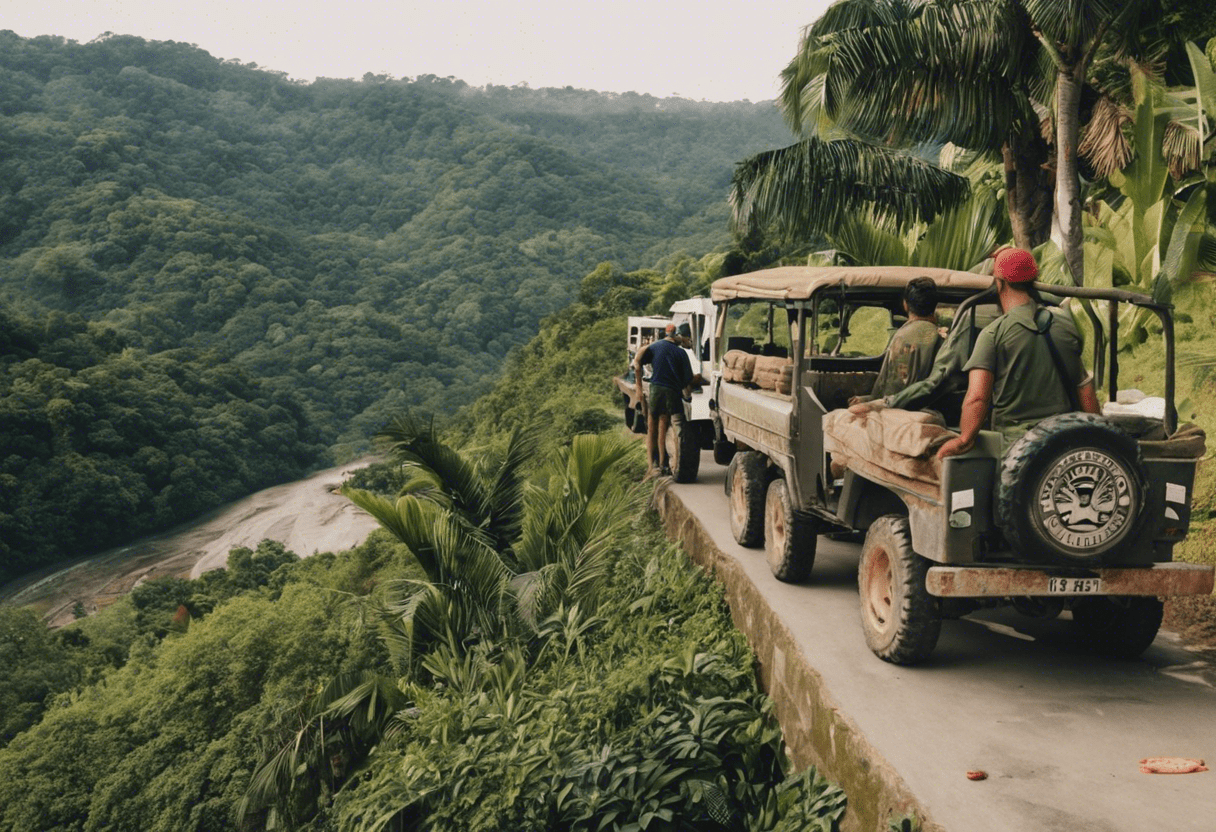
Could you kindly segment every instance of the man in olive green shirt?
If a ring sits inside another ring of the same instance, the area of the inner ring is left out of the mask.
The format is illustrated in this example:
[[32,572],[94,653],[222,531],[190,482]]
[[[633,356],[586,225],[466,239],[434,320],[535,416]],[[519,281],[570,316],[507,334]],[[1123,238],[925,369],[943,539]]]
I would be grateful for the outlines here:
[[929,374],[942,341],[936,320],[937,284],[928,276],[911,279],[904,287],[902,302],[908,319],[892,337],[870,395],[852,397],[850,405],[883,398],[895,394]]
[[[968,390],[963,404],[959,438],[947,442],[937,453],[942,458],[970,451],[991,407],[994,427],[1010,443],[1035,424],[1047,417],[1077,409],[1096,414],[1100,410],[1091,376],[1085,370],[1081,360],[1081,339],[1068,311],[1039,305],[1032,283],[1039,270],[1030,252],[1009,248],[997,253],[994,271],[1003,315],[981,332],[964,370],[968,376]],[[1048,335],[1057,348],[1064,371],[1063,377],[1050,352]]]

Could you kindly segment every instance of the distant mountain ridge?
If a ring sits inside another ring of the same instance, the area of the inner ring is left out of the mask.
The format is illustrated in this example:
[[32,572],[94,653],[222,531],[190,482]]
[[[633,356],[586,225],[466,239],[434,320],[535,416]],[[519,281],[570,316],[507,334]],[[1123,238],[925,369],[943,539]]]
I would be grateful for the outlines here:
[[[734,161],[778,142],[785,132],[772,105],[712,104],[570,90],[476,89],[449,79],[290,82],[284,75],[215,59],[197,47],[117,35],[86,44],[0,32],[0,314],[12,323],[0,349],[0,538],[17,553],[1,559],[22,565],[151,530],[323,463],[359,453],[387,418],[408,408],[448,415],[489,388],[506,354],[536,334],[538,321],[568,305],[583,277],[605,260],[636,270],[682,249],[699,254],[727,244],[725,192]],[[68,523],[51,522],[58,505],[70,505]],[[88,499],[98,488],[113,496],[98,506]]]
[[[107,322],[138,347],[217,346],[270,383],[300,392],[313,389],[301,352],[321,337],[308,322],[328,314],[338,326],[352,314],[333,310],[365,304],[366,315],[388,315],[392,336],[416,342],[425,368],[435,365],[434,348],[450,347],[429,376],[439,382],[406,395],[407,402],[442,411],[473,399],[480,380],[510,348],[529,339],[539,318],[564,306],[580,278],[605,259],[636,269],[680,248],[703,252],[725,242],[725,193],[733,162],[785,133],[771,105],[725,105],[562,90],[475,89],[447,80],[291,83],[282,76],[216,60],[194,47],[118,36],[81,46],[55,38],[23,39],[7,31],[0,38],[0,298],[26,311],[57,308]],[[369,380],[366,394],[334,409],[331,433],[391,391],[407,387],[400,376]],[[144,321],[168,314],[176,331],[132,322],[138,306]],[[206,321],[187,308],[205,298]],[[272,286],[275,306],[257,302]]]

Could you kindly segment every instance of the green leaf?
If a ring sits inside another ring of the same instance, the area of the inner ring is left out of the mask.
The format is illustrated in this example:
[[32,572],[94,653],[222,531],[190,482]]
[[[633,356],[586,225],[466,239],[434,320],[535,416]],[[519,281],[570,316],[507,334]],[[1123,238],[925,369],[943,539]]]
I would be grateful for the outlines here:
[[915,221],[926,222],[965,199],[969,191],[968,180],[915,157],[851,139],[823,141],[810,136],[797,144],[755,155],[737,165],[731,189],[734,228],[744,231],[754,225],[769,226],[790,239],[802,240],[815,233],[832,232],[842,227],[848,216],[867,210],[903,228]]

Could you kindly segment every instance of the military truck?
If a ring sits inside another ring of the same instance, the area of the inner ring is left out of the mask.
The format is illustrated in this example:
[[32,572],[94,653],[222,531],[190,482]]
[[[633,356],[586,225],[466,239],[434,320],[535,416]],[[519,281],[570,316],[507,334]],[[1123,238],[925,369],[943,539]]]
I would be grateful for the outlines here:
[[[615,378],[614,382],[623,399],[626,425],[636,433],[646,433],[647,417],[636,395],[636,379],[633,373],[633,361],[638,351],[657,337],[662,338],[667,323],[688,327],[690,346],[686,346],[695,380],[690,396],[685,401],[683,414],[676,414],[667,437],[667,449],[674,480],[683,483],[696,481],[699,470],[701,450],[713,448],[713,423],[709,405],[708,379],[717,360],[715,349],[716,306],[711,299],[699,297],[676,301],[669,307],[670,318],[629,318],[628,363],[626,373]],[[645,366],[646,378],[649,378],[649,368]]]
[[[991,277],[939,269],[783,267],[717,280],[711,290],[718,307],[718,341],[726,346],[711,394],[716,440],[735,448],[726,473],[732,533],[742,546],[763,546],[773,575],[784,581],[804,581],[812,572],[818,535],[865,535],[858,567],[861,622],[869,648],[883,660],[907,665],[927,659],[936,645],[942,621],[986,606],[1009,605],[1026,614],[1055,617],[1067,609],[1083,640],[1108,656],[1133,657],[1151,645],[1162,620],[1162,596],[1211,594],[1213,567],[1172,562],[1173,547],[1187,535],[1196,462],[1204,453],[1204,434],[1193,426],[1179,427],[1174,399],[1172,307],[1128,291],[1036,285],[1040,291],[1087,308],[1085,329],[1096,381],[1108,400],[1103,415],[1071,413],[1044,420],[1008,448],[1000,433],[983,430],[971,452],[939,461],[934,451],[954,434],[937,412],[881,409],[860,416],[846,410],[851,397],[869,392],[882,360],[884,339],[900,322],[902,289],[912,277],[929,276],[939,287],[939,310],[963,327],[981,304],[995,302]],[[1164,364],[1160,413],[1129,413],[1117,404],[1120,311],[1127,306],[1160,322]]]

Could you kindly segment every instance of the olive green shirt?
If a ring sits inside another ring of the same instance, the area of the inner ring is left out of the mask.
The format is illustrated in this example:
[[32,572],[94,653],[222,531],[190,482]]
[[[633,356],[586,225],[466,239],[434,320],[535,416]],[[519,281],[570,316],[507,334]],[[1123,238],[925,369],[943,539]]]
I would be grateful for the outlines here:
[[[1082,343],[1071,314],[1064,309],[1027,303],[1016,307],[999,318],[981,332],[964,370],[983,369],[993,372],[992,427],[1011,439],[1049,416],[1072,411],[1073,405],[1065,385],[1075,389],[1088,379],[1081,357]],[[1048,327],[1067,374],[1067,379],[1062,379],[1039,327]]]
[[979,304],[956,316],[946,337],[937,352],[932,368],[925,377],[885,397],[885,402],[889,407],[913,410],[933,405],[945,394],[958,394],[965,391],[968,381],[962,369],[971,355],[972,346],[981,330],[1000,316],[999,306],[991,304]]
[[932,368],[935,356],[942,341],[936,323],[925,320],[911,320],[899,328],[890,341],[871,394],[872,398],[880,398],[897,393],[908,385],[926,377]]

